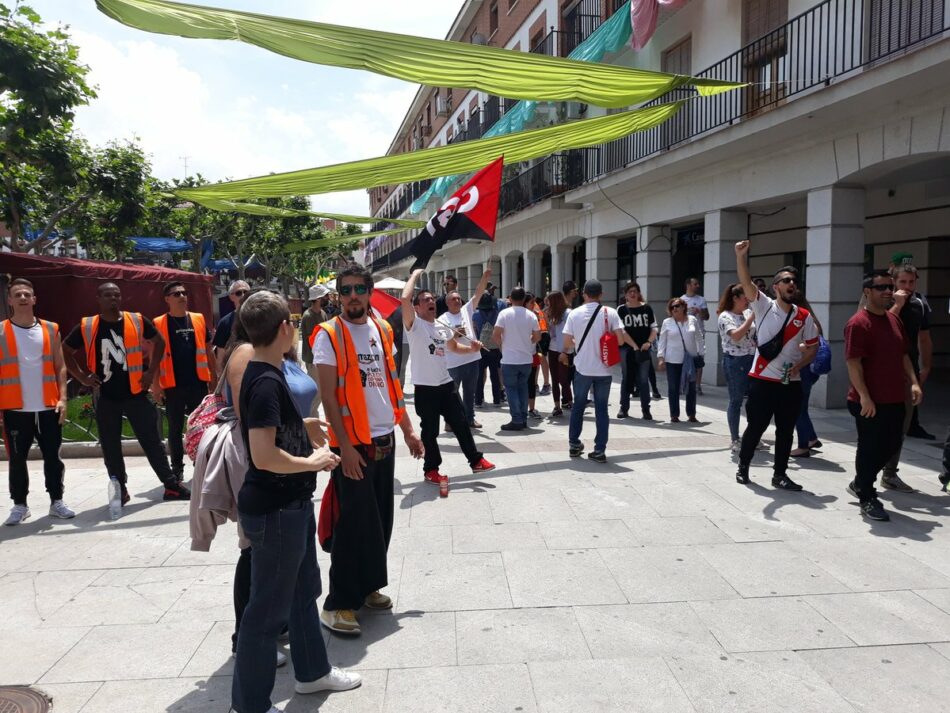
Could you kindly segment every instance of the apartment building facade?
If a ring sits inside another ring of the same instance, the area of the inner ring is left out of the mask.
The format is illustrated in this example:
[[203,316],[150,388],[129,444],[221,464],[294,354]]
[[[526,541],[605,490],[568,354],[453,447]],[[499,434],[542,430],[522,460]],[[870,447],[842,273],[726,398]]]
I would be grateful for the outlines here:
[[[934,307],[935,379],[950,377],[950,82],[950,4],[942,0],[690,0],[675,12],[662,11],[655,34],[641,51],[627,49],[602,61],[616,64],[750,82],[746,88],[711,98],[695,98],[666,125],[601,146],[552,156],[507,169],[495,243],[453,242],[430,261],[426,281],[437,286],[446,273],[455,273],[464,291],[475,284],[485,263],[492,264],[505,292],[519,283],[539,295],[569,279],[597,278],[605,284],[608,299],[616,299],[625,280],[637,279],[651,303],[661,310],[670,296],[681,294],[686,277],[697,276],[710,303],[736,278],[733,242],[750,238],[752,273],[766,277],[786,263],[800,267],[809,299],[833,349],[837,364],[843,367],[843,325],[857,307],[862,272],[871,267],[886,267],[892,253],[909,252],[921,273],[920,287]],[[508,48],[540,37],[540,51],[561,54],[617,11],[628,12],[630,6],[589,0],[581,3],[524,5],[519,25],[493,35]],[[439,129],[416,146],[444,145],[464,111],[464,138],[473,138],[472,106],[483,130],[492,98],[466,91]],[[397,187],[373,202],[374,215],[397,218],[428,186],[423,183]],[[460,41],[490,25],[494,4],[466,3],[452,30]],[[812,392],[815,405],[842,406],[846,392],[847,371],[838,367]],[[409,264],[390,264],[385,255],[413,235],[409,232],[374,250],[371,265],[379,272],[405,277]],[[537,113],[539,123],[604,114],[596,107],[553,105]],[[412,128],[425,102],[409,111],[391,150],[411,150]],[[707,364],[720,361],[714,318],[707,323]],[[548,34],[531,36],[542,11]],[[680,90],[660,101],[689,97],[689,90]]]

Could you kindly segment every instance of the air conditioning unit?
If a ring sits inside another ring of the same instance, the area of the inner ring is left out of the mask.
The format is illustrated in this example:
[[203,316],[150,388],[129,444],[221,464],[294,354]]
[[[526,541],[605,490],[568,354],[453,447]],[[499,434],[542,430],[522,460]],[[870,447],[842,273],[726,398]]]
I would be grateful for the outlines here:
[[452,110],[452,105],[451,98],[439,95],[436,99],[436,115],[444,117],[449,116]]

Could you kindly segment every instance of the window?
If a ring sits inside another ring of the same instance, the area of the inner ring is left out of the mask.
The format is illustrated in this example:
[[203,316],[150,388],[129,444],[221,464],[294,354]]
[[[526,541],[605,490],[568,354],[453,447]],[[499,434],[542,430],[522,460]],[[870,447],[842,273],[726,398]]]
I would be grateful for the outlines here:
[[[691,37],[687,37],[663,52],[661,56],[661,71],[676,74],[691,75]],[[663,124],[661,128],[662,146],[667,147],[682,141],[689,136],[691,115],[689,105]],[[686,88],[672,90],[670,99],[676,100],[690,98],[692,91]]]
[[874,60],[906,47],[939,32],[943,26],[944,8],[944,0],[871,0],[867,7],[867,25],[868,29],[867,56],[868,60]]
[[498,29],[499,21],[498,4],[498,0],[494,0],[489,7],[489,32],[492,36]]
[[742,51],[743,79],[751,84],[744,90],[744,112],[752,114],[771,108],[786,96],[786,86],[781,80],[787,76],[787,34],[785,26],[788,19],[788,0],[742,0],[742,34],[744,46]]

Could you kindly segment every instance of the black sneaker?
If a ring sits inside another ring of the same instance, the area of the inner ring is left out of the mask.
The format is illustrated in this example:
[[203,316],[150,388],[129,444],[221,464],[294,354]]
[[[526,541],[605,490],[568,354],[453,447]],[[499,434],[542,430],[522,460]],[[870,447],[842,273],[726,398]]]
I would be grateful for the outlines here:
[[854,481],[851,481],[847,486],[847,491],[854,497],[860,499],[857,493]]
[[569,456],[573,458],[574,457],[578,457],[582,455],[584,451],[584,447],[581,443],[581,445],[573,445],[569,446]]
[[163,496],[163,501],[188,501],[191,497],[191,493],[189,489],[180,482],[175,482],[177,483],[166,484]]
[[629,415],[627,410],[621,409],[617,414],[616,418],[620,419],[624,419],[628,418]]
[[658,392],[653,392],[652,397],[653,400],[662,400],[663,396]]
[[521,431],[526,429],[526,424],[521,424],[513,422],[508,423],[504,424],[499,428],[504,431]]
[[887,475],[883,475],[881,481],[882,485],[884,488],[901,492],[908,493],[915,492],[914,488],[901,479],[897,473]]
[[950,486],[950,472],[938,475],[938,479],[942,486],[942,492],[950,492],[950,490],[948,490],[948,486]]
[[928,440],[935,440],[936,436],[928,432],[921,426],[918,425],[909,429],[906,435],[909,437],[914,438]]
[[785,473],[780,476],[773,476],[772,481],[771,481],[774,488],[797,492],[803,490],[802,486],[791,480]]
[[749,466],[745,465],[739,464],[737,471],[735,475],[736,481],[740,484],[747,484],[750,482],[749,473]]
[[653,420],[652,414],[651,413],[649,409],[647,409],[642,411],[642,419],[648,421]]
[[888,514],[884,509],[880,501],[876,498],[860,504],[860,508],[863,515],[869,519],[877,521],[889,521],[890,519]]
[[589,459],[599,463],[606,463],[607,459],[604,452],[593,451],[587,455]]

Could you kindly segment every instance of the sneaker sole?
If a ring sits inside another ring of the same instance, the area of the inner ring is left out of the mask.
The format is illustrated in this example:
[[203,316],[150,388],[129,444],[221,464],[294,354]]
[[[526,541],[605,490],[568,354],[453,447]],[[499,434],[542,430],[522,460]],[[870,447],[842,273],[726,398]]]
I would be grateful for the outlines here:
[[890,521],[890,517],[886,514],[882,517],[876,517],[869,514],[862,510],[861,513],[863,517],[869,520],[874,521],[885,522]]
[[356,689],[362,685],[362,679],[358,679],[354,684],[346,686],[322,686],[318,688],[312,689],[307,688],[303,685],[295,684],[294,689],[296,694],[303,695],[307,695],[324,692],[342,692]]
[[902,485],[893,485],[886,482],[882,480],[882,487],[886,489],[898,492],[909,493],[915,492],[915,489],[911,487],[905,483]]
[[321,619],[321,625],[325,628],[336,633],[349,636],[357,636],[361,634],[361,628],[351,629],[345,629],[339,628],[332,626]]
[[493,465],[491,467],[483,468],[472,468],[472,472],[475,473],[480,473],[489,472],[495,470],[497,466]]
[[75,518],[75,513],[68,515],[63,515],[50,512],[49,516],[53,518],[66,520]]

